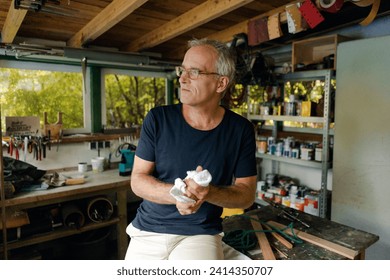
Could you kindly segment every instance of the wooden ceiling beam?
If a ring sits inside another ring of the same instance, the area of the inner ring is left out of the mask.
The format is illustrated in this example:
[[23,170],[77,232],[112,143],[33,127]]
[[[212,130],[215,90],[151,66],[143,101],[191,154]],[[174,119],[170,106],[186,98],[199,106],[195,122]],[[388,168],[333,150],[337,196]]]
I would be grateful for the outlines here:
[[173,20],[148,33],[124,47],[123,50],[133,52],[139,51],[156,46],[177,36],[193,29],[220,16],[249,3],[254,0],[208,0],[202,4],[179,16]]
[[82,47],[87,44],[93,41],[101,35],[117,24],[138,8],[149,0],[114,0],[77,33],[67,42],[67,46],[77,48]]
[[4,43],[11,43],[13,42],[20,27],[27,13],[27,10],[21,9],[15,9],[14,6],[14,1],[16,0],[12,0],[8,11],[6,19],[1,32],[1,42]]

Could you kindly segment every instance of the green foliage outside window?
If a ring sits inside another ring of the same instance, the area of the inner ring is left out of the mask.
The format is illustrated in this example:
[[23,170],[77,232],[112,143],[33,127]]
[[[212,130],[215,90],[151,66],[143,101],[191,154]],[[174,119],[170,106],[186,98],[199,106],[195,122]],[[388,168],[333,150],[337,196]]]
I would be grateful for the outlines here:
[[[80,128],[84,127],[83,119],[83,102],[82,77],[81,73],[59,72],[36,70],[26,70],[6,68],[0,68],[0,91],[1,111],[2,119],[6,116],[39,116],[43,126],[43,116],[44,112],[48,112],[48,123],[56,123],[58,112],[62,112],[63,116],[62,120],[64,129],[75,128]],[[4,121],[2,121],[3,127],[4,130]]]
[[143,120],[147,113],[151,108],[165,104],[165,93],[166,91],[165,78],[131,76],[127,75],[107,74],[105,77],[105,92],[106,112],[107,128],[125,128],[142,124]]
[[[59,72],[40,70],[32,70],[8,68],[0,68],[0,94],[2,123],[4,131],[4,116],[39,116],[43,126],[43,113],[48,112],[48,123],[56,123],[58,112],[62,112],[63,129],[84,128],[83,87],[82,74],[77,72]],[[124,75],[109,74],[105,77],[105,86],[104,99],[106,111],[107,128],[124,128],[141,124],[148,111],[153,107],[165,104],[166,82],[165,78],[143,77]]]

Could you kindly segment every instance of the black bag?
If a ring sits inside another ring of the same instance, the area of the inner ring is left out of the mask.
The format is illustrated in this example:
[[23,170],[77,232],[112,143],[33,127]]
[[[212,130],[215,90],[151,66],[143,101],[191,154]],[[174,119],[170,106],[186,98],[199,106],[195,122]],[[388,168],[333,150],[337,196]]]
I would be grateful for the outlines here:
[[12,182],[17,193],[21,187],[32,184],[38,181],[45,175],[46,171],[41,170],[34,166],[23,161],[17,160],[13,158],[7,157],[3,157],[3,165],[4,181]]

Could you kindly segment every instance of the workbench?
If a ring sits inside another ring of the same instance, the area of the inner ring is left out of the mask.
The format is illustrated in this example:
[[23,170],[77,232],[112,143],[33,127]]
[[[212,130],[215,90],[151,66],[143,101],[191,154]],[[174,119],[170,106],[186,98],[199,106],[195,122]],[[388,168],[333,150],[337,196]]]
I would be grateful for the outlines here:
[[[82,199],[113,194],[116,196],[116,210],[113,216],[109,220],[97,223],[87,223],[79,229],[73,228],[59,228],[47,233],[39,234],[23,239],[7,243],[6,246],[0,243],[0,253],[6,251],[27,246],[65,237],[100,228],[115,225],[117,229],[117,243],[118,259],[124,259],[128,244],[128,237],[126,233],[127,221],[127,192],[130,188],[130,177],[120,176],[117,169],[113,169],[97,173],[91,171],[85,172],[85,183],[78,185],[64,186],[35,191],[20,193],[13,197],[4,201],[6,208],[10,208],[16,210],[21,210]],[[64,172],[64,174],[76,173],[77,172]]]
[[[318,260],[325,259],[329,260],[352,259],[364,259],[366,249],[380,239],[379,236],[335,222],[292,209],[289,210],[300,220],[307,224],[308,228],[295,220],[292,225],[298,238],[308,236],[315,240],[319,244],[304,240],[295,243],[291,249],[289,249],[273,236],[270,231],[264,229],[267,224],[275,222],[286,226],[291,225],[292,221],[287,219],[281,215],[281,209],[270,206],[261,206],[261,208],[249,211],[241,215],[236,215],[225,218],[223,222],[223,227],[227,244],[240,251],[252,259],[265,259],[258,240],[256,234],[265,234],[267,240],[271,247],[276,259],[305,260]],[[264,232],[258,230],[254,230],[256,223],[263,224],[263,228]],[[341,255],[341,251],[347,254]],[[336,247],[339,251],[332,249]],[[243,234],[247,237],[242,238]]]

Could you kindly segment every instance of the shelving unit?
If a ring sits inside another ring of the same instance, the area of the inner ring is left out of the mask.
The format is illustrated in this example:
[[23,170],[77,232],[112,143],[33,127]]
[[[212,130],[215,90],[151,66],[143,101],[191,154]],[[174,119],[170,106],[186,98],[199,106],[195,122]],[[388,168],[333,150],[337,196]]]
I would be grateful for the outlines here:
[[319,216],[325,218],[327,213],[327,199],[328,195],[327,190],[327,180],[328,172],[332,165],[329,161],[329,133],[330,129],[329,125],[330,121],[330,102],[331,80],[334,76],[334,70],[314,70],[312,71],[308,71],[296,72],[287,74],[282,77],[282,82],[293,81],[299,81],[324,80],[324,112],[322,117],[283,116],[279,115],[248,115],[248,119],[256,121],[274,120],[274,125],[272,135],[276,139],[278,128],[278,123],[288,121],[302,122],[321,123],[323,125],[321,130],[322,136],[322,161],[320,162],[304,160],[266,154],[256,153],[256,157],[272,161],[272,168],[273,172],[277,173],[279,162],[313,168],[321,169],[321,183],[319,203]]

